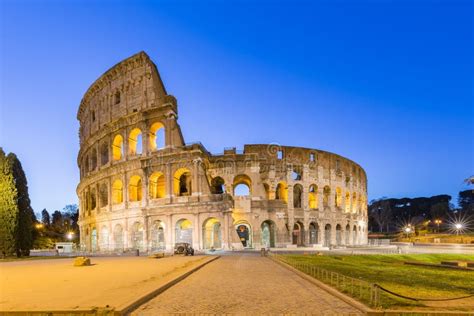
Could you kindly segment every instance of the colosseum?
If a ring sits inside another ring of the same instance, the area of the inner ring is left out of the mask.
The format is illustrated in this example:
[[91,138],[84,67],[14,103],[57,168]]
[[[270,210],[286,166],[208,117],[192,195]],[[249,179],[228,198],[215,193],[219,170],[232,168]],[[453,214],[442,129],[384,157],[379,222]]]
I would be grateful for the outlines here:
[[145,52],[141,52],[122,61],[107,71],[89,87],[80,104],[77,117],[80,123],[80,149],[77,160],[80,171],[80,182],[77,188],[80,208],[80,242],[83,249],[89,251],[125,251],[135,249],[151,252],[160,250],[171,251],[176,243],[185,242],[192,244],[195,249],[221,249],[225,250],[268,247],[340,247],[367,244],[367,180],[365,171],[356,163],[339,155],[316,149],[264,144],[245,145],[243,149],[225,148],[221,154],[212,154],[200,143],[186,143],[178,123],[177,99],[167,93],[156,66]]

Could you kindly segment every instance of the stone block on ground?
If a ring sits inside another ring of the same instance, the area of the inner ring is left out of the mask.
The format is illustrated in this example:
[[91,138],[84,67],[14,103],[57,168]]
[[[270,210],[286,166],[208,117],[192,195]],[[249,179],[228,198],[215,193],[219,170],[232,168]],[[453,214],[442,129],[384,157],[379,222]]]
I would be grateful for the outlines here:
[[74,260],[74,266],[90,266],[91,264],[90,258],[84,257],[76,257]]

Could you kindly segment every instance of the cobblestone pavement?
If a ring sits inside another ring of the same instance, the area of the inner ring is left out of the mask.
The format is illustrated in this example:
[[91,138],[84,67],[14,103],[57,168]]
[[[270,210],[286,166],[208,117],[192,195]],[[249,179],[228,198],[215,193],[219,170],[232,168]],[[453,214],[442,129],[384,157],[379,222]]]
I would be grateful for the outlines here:
[[204,313],[213,314],[220,313],[233,314],[237,313],[254,314],[298,314],[302,313],[324,315],[355,315],[361,314],[358,310],[270,260],[254,254],[244,253],[225,255],[204,267],[168,290],[143,305],[132,314],[135,315],[150,315],[176,313]]

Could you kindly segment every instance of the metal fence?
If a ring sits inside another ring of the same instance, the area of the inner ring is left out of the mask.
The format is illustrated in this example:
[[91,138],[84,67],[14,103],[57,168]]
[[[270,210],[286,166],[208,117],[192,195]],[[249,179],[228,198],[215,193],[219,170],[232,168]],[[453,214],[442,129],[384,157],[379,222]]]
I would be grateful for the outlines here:
[[374,284],[367,281],[346,276],[342,274],[324,269],[308,263],[302,262],[289,256],[284,256],[273,253],[268,254],[273,258],[287,264],[308,275],[318,280],[335,288],[341,292],[345,293],[369,306],[373,308],[381,307],[381,293],[379,287]]

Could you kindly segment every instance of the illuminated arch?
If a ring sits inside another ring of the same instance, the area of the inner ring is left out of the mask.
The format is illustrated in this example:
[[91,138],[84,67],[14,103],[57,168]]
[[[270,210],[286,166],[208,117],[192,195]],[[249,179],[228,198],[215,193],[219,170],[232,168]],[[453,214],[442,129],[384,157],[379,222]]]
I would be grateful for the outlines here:
[[165,178],[162,172],[155,172],[150,176],[149,181],[149,195],[151,199],[154,199],[161,198],[165,197]]
[[329,205],[329,199],[331,191],[331,190],[329,186],[325,186],[323,189],[323,205],[324,207],[328,207]]
[[186,168],[180,168],[174,173],[173,184],[173,191],[176,196],[188,196],[192,194],[192,190],[191,183],[192,183],[191,172]]
[[123,137],[119,134],[114,137],[114,138],[112,146],[112,152],[113,160],[116,161],[122,159],[123,155]]
[[352,198],[352,213],[356,213],[357,211],[357,194],[358,193],[354,192]]
[[308,200],[310,209],[317,209],[318,207],[318,197],[317,193],[318,189],[317,185],[313,184],[314,185],[310,185],[309,189]]
[[188,243],[192,245],[193,239],[193,226],[191,221],[185,218],[183,218],[176,222],[175,229],[175,242],[178,243],[184,243],[182,242]]
[[288,199],[288,187],[285,181],[280,181],[277,185],[275,193],[275,199],[277,200],[281,200],[287,203]]
[[219,220],[213,217],[212,217],[205,220],[203,224],[202,231],[203,237],[203,249],[216,249],[222,247],[221,234],[221,224]]
[[346,192],[345,199],[345,211],[346,213],[350,213],[351,209],[351,200],[350,193],[348,192]]
[[155,150],[164,148],[165,146],[165,130],[164,125],[160,122],[156,122],[151,125],[150,130],[150,141],[149,145],[151,150]]
[[339,209],[342,205],[342,191],[340,187],[337,187],[336,190],[335,199],[335,203],[336,207],[339,207]]
[[142,133],[140,129],[139,128],[135,128],[130,132],[128,142],[129,150],[129,154],[132,155],[141,154],[142,152]]
[[118,179],[114,181],[112,187],[112,203],[115,204],[119,204],[123,203],[123,184],[121,180]]
[[130,178],[129,185],[129,201],[133,202],[136,201],[141,201],[142,199],[142,182],[140,176],[136,175],[135,175]]

